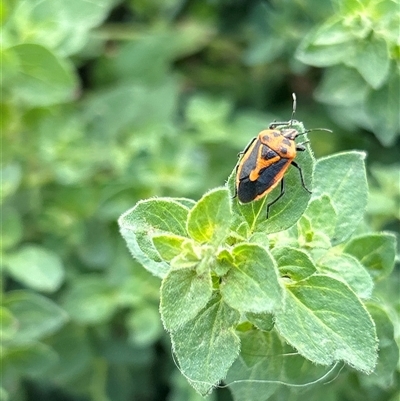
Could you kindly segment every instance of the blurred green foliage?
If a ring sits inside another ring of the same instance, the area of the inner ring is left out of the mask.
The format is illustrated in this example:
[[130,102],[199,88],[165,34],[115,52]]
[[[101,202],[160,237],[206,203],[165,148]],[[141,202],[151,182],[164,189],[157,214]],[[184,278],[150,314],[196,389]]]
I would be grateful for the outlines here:
[[[399,90],[398,1],[385,0],[246,1],[242,0],[96,0],[2,0],[0,19],[2,23],[1,125],[2,275],[2,384],[0,400],[166,400],[171,401],[200,399],[176,371],[158,313],[160,282],[131,258],[118,232],[116,219],[137,201],[154,195],[198,198],[207,190],[224,183],[237,160],[237,152],[270,121],[290,118],[290,92],[297,92],[299,117],[310,127],[332,127],[334,134],[317,132],[309,134],[316,156],[353,148],[367,150],[371,192],[367,220],[363,224],[375,230],[388,229],[399,232]],[[370,392],[356,392],[360,385],[350,372],[340,390],[331,395],[331,400],[395,400],[399,373],[383,382],[367,376]],[[381,283],[380,296],[392,320],[400,308],[398,300],[399,273],[397,269],[390,280]],[[230,400],[229,391],[216,391],[214,399]]]

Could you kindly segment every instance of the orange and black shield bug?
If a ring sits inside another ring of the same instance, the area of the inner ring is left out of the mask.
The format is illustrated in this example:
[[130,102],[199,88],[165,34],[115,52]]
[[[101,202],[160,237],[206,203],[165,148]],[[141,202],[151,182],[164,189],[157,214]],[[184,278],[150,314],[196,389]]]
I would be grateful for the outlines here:
[[294,160],[298,151],[306,151],[305,145],[308,141],[301,143],[295,143],[296,138],[311,131],[305,129],[301,123],[293,119],[296,108],[296,97],[293,92],[293,108],[291,120],[287,122],[274,122],[270,124],[268,129],[261,131],[247,146],[242,153],[237,166],[236,175],[236,195],[241,203],[248,203],[259,199],[270,193],[279,183],[281,188],[279,196],[267,205],[267,217],[268,219],[270,207],[280,199],[285,194],[284,176],[290,165],[294,166],[299,172],[301,183],[303,187],[307,192],[312,193],[305,185],[303,173],[301,168]]

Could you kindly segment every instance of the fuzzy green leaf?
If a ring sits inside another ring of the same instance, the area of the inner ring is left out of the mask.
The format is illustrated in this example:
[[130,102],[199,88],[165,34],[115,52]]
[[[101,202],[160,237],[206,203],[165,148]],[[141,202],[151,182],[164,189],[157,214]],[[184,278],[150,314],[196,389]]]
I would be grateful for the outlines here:
[[232,249],[232,254],[234,258],[233,266],[223,278],[221,285],[221,292],[223,300],[232,307],[241,311],[258,312],[272,312],[277,306],[281,304],[282,290],[278,278],[277,270],[274,261],[268,252],[261,246],[254,244],[241,244]]
[[[232,366],[229,371],[225,381],[229,386],[235,400],[239,401],[246,400],[255,400],[266,401],[284,382],[288,387],[299,385],[301,386],[319,379],[330,369],[328,368],[316,365],[302,357],[290,346],[273,330],[269,332],[263,332],[251,330],[244,333],[240,333],[241,345],[241,352],[239,357]],[[278,397],[283,400],[287,399]]]
[[316,272],[316,268],[313,262],[308,254],[298,249],[290,247],[281,247],[272,249],[272,254],[278,264],[278,268],[281,276],[286,276],[290,277],[290,279],[298,281],[308,277]]
[[229,368],[237,357],[239,352],[240,341],[235,332],[235,328],[239,321],[240,316],[238,312],[231,308],[218,297],[214,297],[200,313],[192,320],[188,322],[179,329],[171,333],[172,345],[179,363],[179,367],[190,383],[198,392],[204,396],[210,393],[214,386],[216,386],[220,380],[224,379]]
[[270,331],[273,329],[274,325],[274,315],[269,313],[262,312],[260,313],[246,312],[246,317],[250,323],[251,323],[255,326],[260,330],[265,331]]
[[377,333],[379,342],[378,353],[378,362],[373,375],[366,376],[364,375],[360,376],[360,379],[363,384],[369,387],[373,385],[376,385],[382,388],[387,388],[393,385],[393,375],[395,374],[399,359],[399,347],[396,342],[394,325],[386,311],[379,305],[372,303],[368,303],[367,307],[376,325]]
[[374,279],[378,280],[388,276],[393,270],[396,252],[396,238],[393,234],[387,233],[378,233],[376,234],[367,234],[353,238],[345,245],[344,252],[352,255],[360,261],[362,265],[366,267]]
[[180,269],[176,270],[171,270],[163,280],[161,288],[160,307],[160,311],[165,328],[169,331],[176,331],[186,323],[197,315],[205,306],[210,299],[212,294],[212,283],[210,274],[208,273],[198,276],[194,270],[190,269]]
[[367,299],[371,297],[373,286],[373,282],[371,277],[366,270],[355,257],[346,254],[338,255],[333,255],[327,254],[320,260],[318,262],[320,272],[328,275],[344,282],[361,298]]
[[153,243],[155,247],[163,260],[169,261],[180,254],[182,251],[183,244],[189,240],[185,237],[175,235],[161,234],[153,237]]
[[369,314],[355,294],[343,283],[328,276],[314,275],[300,282],[288,285],[284,307],[276,313],[275,325],[282,336],[306,358],[318,364],[329,365],[337,361],[342,360],[354,368],[368,373],[374,369],[377,361],[377,342],[374,324]]
[[298,244],[304,247],[313,248],[329,249],[331,246],[331,242],[329,236],[324,233],[324,232],[313,229],[310,217],[303,215],[297,223]]
[[154,198],[138,202],[134,207],[123,214],[119,219],[119,224],[122,236],[123,236],[133,257],[143,264],[143,266],[153,274],[163,278],[169,269],[169,265],[164,261],[161,260],[158,252],[153,243],[152,238],[164,234],[168,235],[171,234],[184,237],[187,236],[185,224],[189,212],[189,208],[183,205],[178,199],[166,198]]
[[201,243],[208,242],[215,243],[217,244],[225,239],[229,232],[232,219],[231,203],[229,197],[229,191],[225,188],[218,188],[209,192],[201,198],[195,206],[191,210],[188,216],[187,227],[187,231],[192,238]]
[[320,232],[327,235],[330,238],[332,238],[334,234],[337,221],[337,214],[332,203],[328,195],[322,195],[322,196],[313,198],[309,204],[305,214],[310,221],[311,227],[313,232]]
[[354,231],[362,218],[367,204],[368,194],[368,190],[364,160],[366,153],[354,151],[336,154],[318,160],[315,171],[313,199],[325,194],[328,195],[333,206],[337,214],[337,220],[333,237],[331,238],[332,246],[341,243],[348,239]]

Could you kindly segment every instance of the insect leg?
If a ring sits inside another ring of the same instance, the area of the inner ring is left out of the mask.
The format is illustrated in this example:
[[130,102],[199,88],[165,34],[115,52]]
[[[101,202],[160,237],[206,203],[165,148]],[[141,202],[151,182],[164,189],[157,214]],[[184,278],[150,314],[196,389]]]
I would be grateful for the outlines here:
[[297,168],[300,174],[301,182],[304,189],[311,194],[312,192],[306,187],[302,170],[300,166],[294,161],[292,161],[292,165]]
[[274,129],[278,127],[279,126],[283,125],[284,126],[290,126],[291,124],[292,123],[289,121],[284,122],[282,121],[279,122],[275,121],[271,123],[270,123],[268,128],[270,129]]
[[296,144],[296,150],[299,151],[305,151],[306,149],[304,145],[310,142],[310,141],[307,140],[307,141],[300,143]]
[[282,178],[280,188],[281,191],[278,197],[267,205],[267,212],[266,216],[267,220],[269,216],[269,211],[271,206],[274,204],[284,195],[285,191],[284,182],[284,178]]

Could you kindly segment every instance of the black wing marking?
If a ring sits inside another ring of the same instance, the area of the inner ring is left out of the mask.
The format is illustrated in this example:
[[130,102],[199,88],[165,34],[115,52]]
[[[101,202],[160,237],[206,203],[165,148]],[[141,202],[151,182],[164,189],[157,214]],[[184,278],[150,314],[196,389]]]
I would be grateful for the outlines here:
[[255,168],[257,166],[257,162],[259,155],[259,150],[261,145],[261,159],[268,160],[280,156],[276,152],[267,146],[263,144],[258,139],[251,150],[249,155],[246,158],[242,164],[239,174],[239,181],[247,178]]
[[287,163],[289,159],[282,158],[264,169],[260,171],[260,174],[256,182],[256,190],[257,196],[260,195],[273,185],[276,181],[276,177],[278,174]]
[[237,192],[238,196],[240,202],[245,203],[251,202],[258,196],[262,194],[270,188],[275,182],[276,175],[279,173],[288,161],[288,159],[283,158],[272,164],[264,169],[261,170],[258,179],[255,181],[251,181],[248,176],[242,179],[240,179]]

